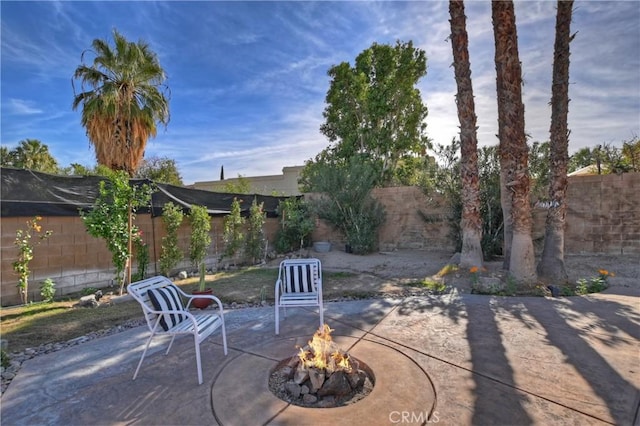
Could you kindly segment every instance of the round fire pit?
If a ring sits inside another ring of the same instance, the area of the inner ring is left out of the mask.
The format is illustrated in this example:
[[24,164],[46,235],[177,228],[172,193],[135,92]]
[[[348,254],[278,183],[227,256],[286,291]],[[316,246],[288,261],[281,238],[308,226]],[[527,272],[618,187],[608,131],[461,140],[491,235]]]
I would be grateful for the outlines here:
[[370,394],[356,403],[354,398],[346,405],[329,408],[310,408],[293,404],[278,397],[269,389],[270,375],[286,360],[290,360],[292,349],[296,344],[303,344],[308,336],[291,337],[262,342],[230,358],[214,380],[211,392],[211,405],[216,422],[224,426],[248,424],[281,425],[302,424],[389,424],[400,413],[412,413],[417,417],[428,419],[436,408],[435,388],[428,375],[410,356],[384,342],[340,335],[340,346],[349,348],[349,356],[358,360],[365,360],[368,368],[375,373],[375,385]]
[[375,382],[375,377],[372,370],[363,362],[353,357],[348,357],[352,366],[348,369],[339,369],[335,371],[327,371],[327,369],[305,368],[301,365],[300,357],[296,355],[281,361],[272,369],[269,379],[269,390],[280,399],[297,406],[315,408],[332,408],[352,404],[361,400],[372,392]]
[[283,400],[292,404],[304,407],[325,408],[333,408],[356,402],[370,393],[375,383],[375,378],[370,368],[364,363],[340,349],[333,341],[331,334],[332,330],[327,324],[323,324],[315,333],[307,345],[299,349],[299,353],[278,363],[275,368],[271,370],[269,381],[269,388],[274,395]]

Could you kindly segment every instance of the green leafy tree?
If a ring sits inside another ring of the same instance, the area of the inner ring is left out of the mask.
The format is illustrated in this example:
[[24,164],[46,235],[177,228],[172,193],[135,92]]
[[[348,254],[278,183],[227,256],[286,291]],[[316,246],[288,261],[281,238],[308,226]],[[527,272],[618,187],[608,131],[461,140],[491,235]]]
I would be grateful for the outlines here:
[[266,214],[264,211],[264,203],[258,204],[256,198],[254,198],[250,208],[250,213],[248,223],[248,227],[245,242],[245,255],[254,265],[264,258],[265,250],[265,244],[266,240],[264,232],[264,227],[266,220]]
[[110,172],[107,180],[100,181],[99,188],[99,194],[90,212],[79,211],[88,232],[91,236],[104,239],[111,254],[113,264],[116,269],[116,281],[120,286],[120,294],[122,294],[125,282],[123,272],[130,262],[131,254],[130,243],[130,229],[135,235],[138,231],[135,225],[130,225],[130,219],[135,221],[135,212],[141,207],[148,206],[151,199],[152,188],[148,185],[130,185],[128,174],[123,171]]
[[392,180],[398,164],[402,159],[425,153],[429,143],[425,134],[427,110],[416,86],[418,82],[426,73],[426,57],[424,51],[413,47],[412,42],[402,43],[398,41],[395,46],[374,44],[357,56],[353,67],[346,61],[329,69],[328,74],[331,79],[330,86],[326,96],[325,120],[320,129],[332,144],[319,154],[314,161],[308,162],[307,167],[312,168],[315,164],[344,165],[355,155],[359,155],[369,161],[376,173],[376,183],[386,183]]
[[586,147],[580,149],[569,157],[568,172],[570,173],[582,168],[594,164],[594,157],[592,153],[590,148]]
[[276,235],[275,247],[277,252],[282,253],[286,253],[298,249],[309,246],[311,242],[310,238],[315,226],[308,203],[304,199],[297,197],[291,197],[280,201],[277,210],[280,217],[280,227]]
[[151,157],[143,159],[143,160],[135,175],[136,178],[143,178],[151,180],[158,183],[163,183],[178,186],[183,186],[183,182],[177,167],[175,160],[167,158]]
[[243,245],[244,236],[243,231],[245,220],[241,215],[240,201],[234,197],[229,214],[224,218],[223,225],[223,241],[225,246],[222,256],[232,258],[239,252]]
[[12,167],[13,165],[13,151],[10,151],[8,147],[4,146],[0,146],[0,166],[3,167]]
[[629,167],[629,172],[640,172],[640,138],[636,136],[636,137],[629,141],[623,141],[622,149],[622,153]]
[[26,139],[19,142],[19,144],[9,155],[13,167],[21,168],[54,174],[58,172],[58,164],[54,157],[50,154],[48,146],[40,141],[35,139]]
[[169,277],[171,270],[175,268],[182,259],[184,255],[178,244],[178,231],[183,221],[184,217],[182,209],[171,202],[166,202],[163,207],[162,218],[166,230],[166,234],[162,239],[160,260],[159,258],[161,274]]
[[372,197],[371,193],[377,179],[376,171],[369,162],[363,160],[358,157],[353,157],[346,166],[325,165],[316,169],[316,174],[310,176],[310,183],[316,192],[320,192],[320,197],[311,201],[314,213],[320,218],[325,220],[341,232],[345,237],[353,252],[357,254],[365,254],[374,251],[377,247],[377,232],[380,226],[384,223],[385,215],[383,207]]

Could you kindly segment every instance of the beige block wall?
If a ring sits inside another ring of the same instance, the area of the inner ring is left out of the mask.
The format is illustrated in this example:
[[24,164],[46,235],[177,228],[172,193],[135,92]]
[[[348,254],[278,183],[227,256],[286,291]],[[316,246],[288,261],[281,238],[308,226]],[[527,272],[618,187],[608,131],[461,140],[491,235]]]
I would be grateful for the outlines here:
[[[565,253],[570,254],[592,253],[615,254],[640,254],[640,173],[632,174],[570,177],[568,191],[568,207],[565,238]],[[50,277],[55,281],[58,294],[67,294],[88,287],[104,287],[109,285],[116,274],[111,265],[111,255],[103,241],[89,236],[80,217],[46,217],[40,222],[44,230],[53,230],[53,235],[33,250],[35,257],[31,263],[30,300],[39,300],[39,288],[42,281]],[[425,196],[418,188],[408,187],[375,189],[374,195],[385,207],[387,218],[378,235],[380,250],[409,249],[435,249],[454,250],[447,219],[448,211],[442,200]],[[18,254],[14,243],[16,231],[25,228],[26,217],[10,217],[1,219],[1,277],[0,296],[2,306],[20,303],[16,275],[11,267]],[[160,273],[155,267],[155,261],[160,255],[162,239],[166,234],[161,217],[152,218],[148,215],[138,215],[136,223],[143,233],[143,237],[150,245],[150,274]],[[223,216],[211,219],[213,243],[206,263],[208,267],[215,266],[222,247]],[[321,221],[317,221],[313,241],[331,241],[334,250],[344,250],[344,237]],[[542,248],[546,210],[541,208],[533,208],[534,225],[532,234],[538,249]],[[179,244],[187,258],[175,270],[192,269],[188,259],[189,227],[186,219],[179,232]],[[266,219],[265,230],[267,239],[273,243],[279,224],[278,219]]]
[[[40,222],[43,231],[49,230],[53,231],[51,237],[34,247],[34,257],[29,266],[31,273],[29,281],[29,300],[34,301],[40,300],[40,284],[49,277],[55,282],[58,296],[80,291],[86,287],[102,288],[112,285],[115,275],[115,269],[112,265],[112,257],[104,241],[89,235],[80,217],[44,217]],[[0,296],[2,307],[22,302],[17,287],[18,277],[11,266],[18,256],[18,251],[14,244],[17,229],[26,229],[26,222],[31,217],[10,217],[1,219],[1,272]],[[149,215],[137,215],[136,224],[143,233],[143,238],[149,246],[150,262],[147,273],[151,275],[160,273],[159,267],[156,263],[161,253],[162,238],[167,234],[161,217],[153,218]],[[216,266],[223,243],[222,242],[223,217],[211,217],[212,244],[205,262],[208,268]],[[184,259],[173,272],[184,270],[190,271],[194,269],[189,260],[189,239],[190,227],[186,218],[179,230],[179,246],[185,255]],[[278,219],[267,219],[265,226],[265,233],[269,241],[273,242],[278,225]],[[137,260],[133,258],[133,272],[137,270]]]

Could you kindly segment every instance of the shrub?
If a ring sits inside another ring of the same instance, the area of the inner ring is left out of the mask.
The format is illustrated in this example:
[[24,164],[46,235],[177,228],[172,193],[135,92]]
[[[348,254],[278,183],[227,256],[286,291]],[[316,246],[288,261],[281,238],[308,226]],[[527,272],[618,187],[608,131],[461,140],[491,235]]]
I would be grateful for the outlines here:
[[240,203],[235,196],[231,206],[230,214],[224,218],[223,229],[223,241],[225,245],[222,257],[228,257],[233,258],[238,253],[242,246],[244,238],[243,229],[245,220],[241,215]]
[[136,254],[137,263],[138,265],[136,273],[132,277],[132,281],[138,281],[143,279],[146,277],[146,273],[149,262],[149,250],[147,245],[144,241],[142,237],[142,233],[140,230],[134,237],[133,241]]
[[265,245],[264,226],[266,219],[266,215],[263,209],[264,203],[258,205],[255,197],[250,208],[249,224],[245,242],[245,254],[254,264],[264,258],[265,250]]
[[354,254],[364,254],[374,251],[377,247],[377,231],[384,221],[385,215],[382,205],[371,196],[371,192],[375,185],[377,176],[376,171],[369,163],[357,157],[353,157],[347,165],[338,165],[318,163],[308,178],[310,187],[313,191],[321,193],[320,197],[311,202],[314,213],[320,218],[325,220],[337,229],[342,232]]
[[280,253],[287,253],[310,245],[310,237],[314,227],[314,222],[312,218],[309,206],[302,198],[295,197],[291,197],[285,200],[281,200],[278,206],[278,213],[280,217],[281,225],[276,235],[275,242],[276,251]]
[[34,244],[31,242],[32,238],[37,236],[38,239],[35,245],[39,244],[51,235],[53,231],[48,231],[42,232],[42,228],[39,222],[43,218],[37,215],[34,219],[27,221],[27,231],[21,229],[17,230],[14,244],[18,249],[18,259],[12,265],[14,270],[19,276],[18,286],[22,300],[24,304],[28,303],[28,281],[30,273],[29,264],[34,256]]
[[171,202],[167,202],[163,207],[162,219],[166,229],[166,236],[162,238],[161,253],[159,261],[161,273],[167,277],[170,273],[173,268],[174,269],[183,258],[184,254],[178,245],[178,230],[182,223],[184,216],[182,209]]
[[55,284],[51,278],[48,278],[41,283],[40,294],[43,301],[48,302],[53,301],[55,294],[56,290],[55,288]]

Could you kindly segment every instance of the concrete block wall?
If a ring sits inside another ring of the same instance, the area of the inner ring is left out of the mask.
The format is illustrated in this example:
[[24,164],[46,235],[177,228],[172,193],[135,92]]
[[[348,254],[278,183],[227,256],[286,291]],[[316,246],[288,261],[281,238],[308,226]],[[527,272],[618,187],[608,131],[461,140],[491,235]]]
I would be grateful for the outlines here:
[[[567,224],[565,239],[565,253],[570,254],[592,253],[615,254],[640,254],[640,173],[622,175],[578,176],[569,178]],[[111,254],[102,240],[88,235],[80,217],[44,217],[41,223],[43,230],[53,230],[52,236],[34,249],[34,258],[31,263],[30,300],[39,300],[40,283],[47,278],[53,278],[59,294],[68,294],[89,287],[107,287],[116,275],[111,262]],[[420,189],[412,187],[377,188],[373,194],[385,207],[387,220],[380,230],[378,237],[380,250],[409,249],[434,249],[455,250],[447,219],[448,213],[446,205],[440,198],[425,196]],[[6,217],[0,222],[1,240],[0,298],[2,306],[21,303],[17,287],[18,279],[11,265],[17,259],[17,250],[14,244],[17,229],[26,229],[26,222],[31,217]],[[150,257],[149,274],[160,273],[155,262],[160,257],[162,240],[166,233],[161,217],[152,218],[148,215],[138,215],[136,223],[143,233],[143,238],[149,245]],[[331,241],[334,250],[344,250],[344,237],[330,226],[318,219],[312,241]],[[222,248],[223,217],[213,217],[211,221],[213,242],[206,263],[208,267],[216,266]],[[186,218],[179,232],[179,245],[186,257],[175,271],[183,269],[192,270],[188,257],[190,227]],[[533,208],[534,225],[532,234],[539,250],[541,247],[547,210],[542,208]],[[266,220],[265,233],[270,243],[274,242],[280,221],[274,218]],[[137,263],[134,257],[134,272]]]
[[[386,220],[379,230],[378,239],[378,246],[381,251],[389,251],[397,249],[448,250],[454,250],[454,244],[448,222],[449,210],[440,196],[428,197],[417,187],[391,187],[389,188],[375,188],[372,194],[384,207],[386,214]],[[344,250],[345,240],[344,236],[322,220],[317,220],[315,230],[312,236],[313,241],[329,241],[337,249]]]
[[[40,223],[43,231],[52,230],[52,235],[34,248],[34,257],[29,266],[31,273],[29,281],[29,301],[40,301],[40,286],[45,279],[50,278],[55,282],[57,296],[64,295],[80,291],[88,287],[103,288],[114,284],[115,269],[112,265],[112,256],[103,240],[89,236],[81,217],[43,217]],[[20,295],[17,287],[18,277],[12,266],[18,255],[18,251],[14,244],[17,229],[27,229],[26,222],[32,217],[8,217],[1,220],[1,243],[0,296],[2,307],[21,303]],[[161,217],[153,218],[149,215],[137,215],[136,224],[143,233],[143,239],[149,246],[150,263],[148,267],[148,275],[160,274],[158,261],[161,253],[162,239],[167,234]],[[216,266],[222,247],[223,217],[212,217],[212,244],[205,262],[208,268]],[[178,243],[185,256],[173,272],[181,270],[193,271],[189,256],[190,225],[186,217],[179,231]],[[266,219],[265,232],[268,241],[273,242],[278,226],[278,219]],[[134,255],[133,264],[133,273],[137,268],[137,260]]]

